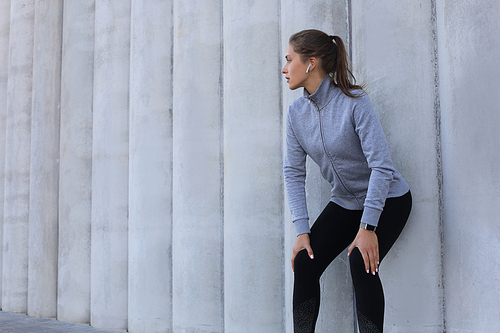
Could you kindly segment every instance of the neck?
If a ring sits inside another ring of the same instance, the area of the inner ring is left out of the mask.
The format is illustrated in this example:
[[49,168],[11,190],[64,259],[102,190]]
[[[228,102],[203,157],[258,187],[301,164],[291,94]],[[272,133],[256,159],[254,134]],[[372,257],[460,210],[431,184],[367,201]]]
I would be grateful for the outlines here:
[[311,95],[315,93],[319,85],[322,81],[325,76],[325,74],[321,74],[313,72],[309,78],[309,79],[304,85],[304,87]]

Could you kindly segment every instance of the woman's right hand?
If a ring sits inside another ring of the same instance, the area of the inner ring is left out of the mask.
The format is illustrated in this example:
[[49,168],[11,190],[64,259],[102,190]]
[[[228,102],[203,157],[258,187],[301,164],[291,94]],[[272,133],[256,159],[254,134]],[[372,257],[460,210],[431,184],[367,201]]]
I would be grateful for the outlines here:
[[311,259],[314,259],[314,255],[312,249],[310,245],[310,240],[309,235],[307,232],[306,234],[302,234],[298,236],[297,237],[295,244],[293,248],[293,252],[291,261],[292,267],[293,272],[294,270],[294,264],[295,258],[299,252],[305,249],[306,249],[308,254]]

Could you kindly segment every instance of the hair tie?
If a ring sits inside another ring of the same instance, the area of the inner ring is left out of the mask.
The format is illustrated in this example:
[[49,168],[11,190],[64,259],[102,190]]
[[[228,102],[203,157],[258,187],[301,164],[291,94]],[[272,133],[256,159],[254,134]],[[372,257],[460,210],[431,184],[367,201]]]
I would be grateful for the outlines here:
[[332,41],[332,45],[333,43],[331,50],[326,54],[330,54],[334,52],[336,48],[336,45],[334,37],[336,36],[330,35],[329,36],[329,37]]

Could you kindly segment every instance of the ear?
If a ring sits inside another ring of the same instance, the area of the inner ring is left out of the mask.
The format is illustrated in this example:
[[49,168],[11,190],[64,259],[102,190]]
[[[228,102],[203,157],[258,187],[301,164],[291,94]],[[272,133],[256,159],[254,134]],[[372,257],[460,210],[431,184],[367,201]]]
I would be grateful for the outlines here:
[[317,66],[318,62],[316,57],[310,57],[308,61],[309,64],[310,62],[311,66],[310,70],[312,70]]

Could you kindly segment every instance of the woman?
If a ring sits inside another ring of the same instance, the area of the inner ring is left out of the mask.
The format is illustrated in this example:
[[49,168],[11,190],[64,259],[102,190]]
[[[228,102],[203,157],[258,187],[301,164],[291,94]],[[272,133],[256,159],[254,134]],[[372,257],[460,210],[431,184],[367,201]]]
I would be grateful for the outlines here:
[[[384,133],[369,98],[359,86],[349,82],[354,78],[348,68],[347,54],[342,39],[337,36],[330,36],[318,30],[304,30],[291,36],[286,53],[286,63],[282,70],[291,90],[304,87],[304,94],[289,107],[287,122],[287,149],[284,167],[284,172],[290,208],[297,235],[291,262],[294,273],[293,313],[295,333],[314,332],[319,309],[320,293],[319,279],[329,264],[350,244],[348,252],[355,294],[358,322],[360,332],[383,332],[384,302],[383,290],[378,274],[379,265],[401,232],[409,216],[412,202],[408,185],[392,163]],[[310,229],[309,227],[305,191],[306,163],[307,154],[319,165],[322,175],[332,185],[331,200]]]

